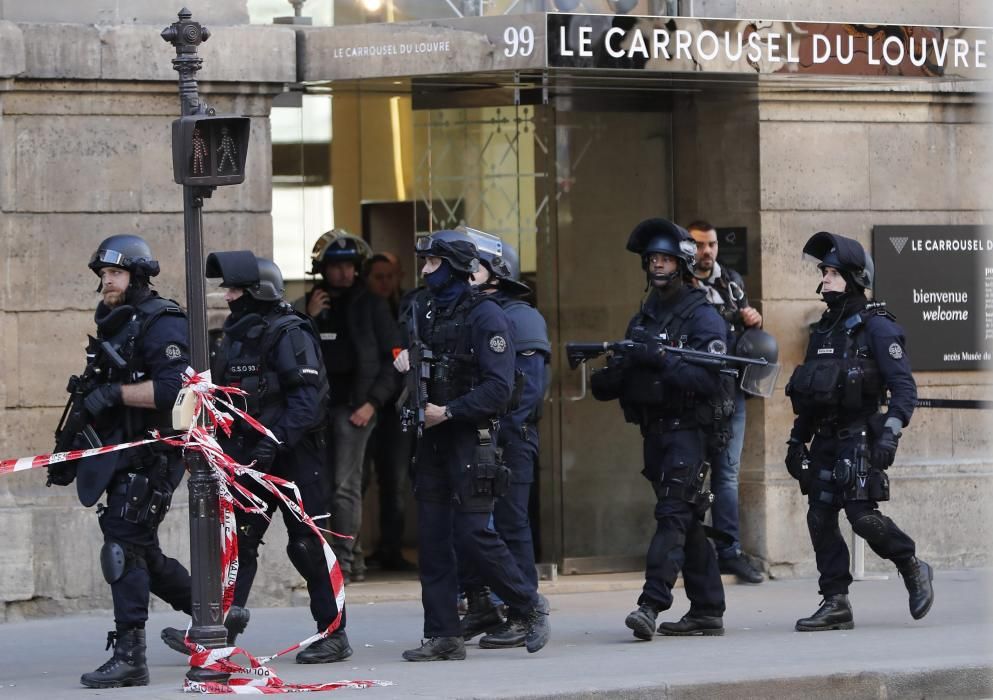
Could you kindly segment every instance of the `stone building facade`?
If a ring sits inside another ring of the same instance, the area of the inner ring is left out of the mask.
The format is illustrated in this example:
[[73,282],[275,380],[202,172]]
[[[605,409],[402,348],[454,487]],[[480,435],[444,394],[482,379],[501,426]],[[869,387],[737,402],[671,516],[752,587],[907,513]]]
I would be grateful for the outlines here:
[[[650,125],[613,114],[602,123],[644,141],[600,141],[586,164],[576,164],[572,192],[554,192],[556,217],[536,251],[539,297],[555,342],[621,333],[641,285],[610,246],[599,234],[606,226],[628,227],[643,214],[736,221],[751,231],[748,286],[782,348],[783,382],[803,354],[805,325],[818,313],[813,276],[798,265],[800,244],[815,230],[846,232],[868,245],[872,224],[989,224],[990,120],[986,80],[964,83],[924,83],[900,88],[857,85],[792,88],[788,82],[759,83],[750,91],[703,89],[675,96],[669,108],[673,148],[658,151],[680,177],[635,188],[618,187],[616,171],[653,145]],[[0,432],[0,460],[46,452],[65,397],[63,378],[79,370],[97,296],[87,260],[101,238],[130,231],[146,237],[163,265],[155,288],[184,302],[182,190],[172,181],[168,126],[180,110],[171,48],[158,34],[176,15],[159,0],[80,0],[51,11],[45,3],[5,0],[0,5]],[[270,113],[274,97],[301,80],[335,80],[318,51],[324,29],[249,25],[245,0],[213,0],[194,14],[214,35],[201,48],[200,95],[219,111],[252,116],[252,143],[245,185],[219,189],[204,207],[205,248],[272,251]],[[636,432],[603,408],[569,400],[577,385],[558,357],[543,434],[542,541],[548,560],[640,556],[651,523],[649,497],[638,475],[640,455]],[[990,422],[984,411],[920,411],[902,444],[888,512],[919,539],[923,556],[940,567],[989,565],[990,486],[993,480]],[[0,620],[110,606],[98,563],[100,536],[93,511],[80,507],[72,490],[46,489],[40,472],[0,476],[0,531],[5,535]],[[813,571],[801,497],[781,465],[791,415],[782,394],[765,402],[751,402],[741,488],[744,543],[779,575],[807,575]],[[841,0],[797,4],[778,0],[697,0],[697,15],[962,26],[991,26],[980,0],[934,3],[891,0],[871,4]],[[253,604],[298,603],[299,582],[284,580],[282,528],[272,528]],[[989,371],[919,373],[922,396],[988,398],[993,382]],[[162,530],[164,549],[188,559],[185,489],[180,490]],[[599,455],[625,464],[623,481],[589,463]],[[612,439],[576,444],[569,439],[594,426]],[[352,212],[364,200],[361,187],[342,187],[350,193]],[[610,269],[590,267],[591,256]]]

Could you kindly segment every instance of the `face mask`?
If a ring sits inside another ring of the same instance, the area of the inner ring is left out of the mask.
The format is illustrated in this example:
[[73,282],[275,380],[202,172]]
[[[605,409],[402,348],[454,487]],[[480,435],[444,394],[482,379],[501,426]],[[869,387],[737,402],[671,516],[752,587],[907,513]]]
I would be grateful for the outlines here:
[[443,260],[440,266],[432,272],[424,276],[424,280],[426,284],[431,291],[436,292],[444,288],[449,283],[452,278],[451,269],[448,262]]
[[239,315],[249,312],[253,308],[252,299],[247,293],[243,293],[240,297],[227,303],[232,314]]
[[846,296],[846,292],[830,291],[828,292],[823,292],[822,295],[823,300],[827,303],[828,306],[834,306]]

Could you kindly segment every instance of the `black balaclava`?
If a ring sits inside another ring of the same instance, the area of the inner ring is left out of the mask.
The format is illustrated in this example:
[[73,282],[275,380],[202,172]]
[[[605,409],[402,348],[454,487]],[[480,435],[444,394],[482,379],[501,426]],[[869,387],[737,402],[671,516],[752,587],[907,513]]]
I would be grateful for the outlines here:
[[454,302],[469,289],[469,282],[462,273],[457,273],[447,259],[442,259],[441,264],[436,270],[424,276],[424,280],[435,300],[442,306],[447,306]]

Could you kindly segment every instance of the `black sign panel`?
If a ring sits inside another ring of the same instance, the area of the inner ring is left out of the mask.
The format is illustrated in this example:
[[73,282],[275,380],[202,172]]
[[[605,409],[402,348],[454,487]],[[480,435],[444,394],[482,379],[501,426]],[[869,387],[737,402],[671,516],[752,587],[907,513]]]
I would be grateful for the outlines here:
[[988,369],[993,359],[993,228],[969,225],[951,226],[873,226],[873,253],[876,269],[874,296],[884,301],[907,333],[908,352],[914,371],[941,371]]
[[747,229],[743,227],[720,227],[715,229],[718,242],[718,256],[720,264],[734,270],[745,277],[748,273],[747,254]]

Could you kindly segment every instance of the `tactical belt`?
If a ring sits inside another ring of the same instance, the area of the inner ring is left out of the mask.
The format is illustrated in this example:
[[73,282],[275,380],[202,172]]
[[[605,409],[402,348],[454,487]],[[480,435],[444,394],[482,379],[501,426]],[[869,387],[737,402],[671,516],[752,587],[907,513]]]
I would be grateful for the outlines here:
[[814,431],[816,435],[823,437],[834,437],[841,440],[845,440],[856,436],[868,428],[866,421],[857,421],[842,428],[838,428],[836,423],[830,422],[819,424]]
[[694,420],[682,418],[661,418],[648,421],[642,427],[642,432],[644,436],[653,435],[659,435],[670,432],[682,430],[696,429],[699,427],[698,423]]

